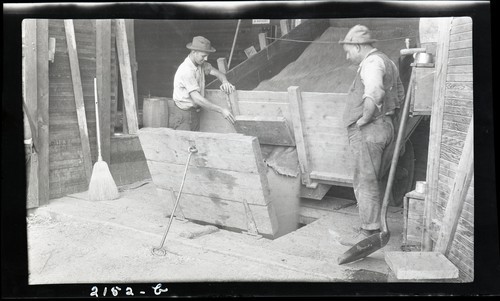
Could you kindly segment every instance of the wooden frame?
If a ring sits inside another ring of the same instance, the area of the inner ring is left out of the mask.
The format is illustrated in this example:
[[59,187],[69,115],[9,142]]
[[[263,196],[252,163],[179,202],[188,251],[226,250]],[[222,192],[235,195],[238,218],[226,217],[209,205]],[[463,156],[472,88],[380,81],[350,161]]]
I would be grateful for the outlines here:
[[432,207],[433,202],[437,199],[438,193],[438,180],[440,160],[442,131],[444,110],[445,85],[448,65],[449,33],[450,31],[452,18],[446,18],[441,25],[439,31],[439,40],[442,41],[438,46],[436,53],[436,59],[435,70],[436,70],[431,112],[431,117],[428,158],[428,164],[427,177],[428,189],[425,200],[424,213],[424,226],[422,238],[422,251],[432,251],[432,241],[430,235],[432,219],[433,218]]

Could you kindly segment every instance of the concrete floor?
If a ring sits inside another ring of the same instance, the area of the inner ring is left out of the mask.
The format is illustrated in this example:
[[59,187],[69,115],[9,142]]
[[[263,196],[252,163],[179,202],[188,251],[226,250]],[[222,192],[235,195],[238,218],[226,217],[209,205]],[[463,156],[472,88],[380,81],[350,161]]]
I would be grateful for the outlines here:
[[388,216],[391,239],[386,247],[357,262],[339,266],[336,259],[349,248],[339,244],[329,230],[333,230],[338,234],[352,232],[352,228],[358,225],[357,210],[355,205],[321,213],[318,219],[293,232],[273,240],[258,238],[243,233],[217,229],[212,226],[174,220],[164,245],[170,251],[165,257],[152,255],[151,248],[159,246],[168,223],[162,200],[157,199],[154,183],[145,183],[121,188],[120,198],[112,201],[91,202],[86,197],[86,191],[53,200],[47,205],[28,212],[28,228],[29,284],[172,282],[266,281],[337,282],[388,282],[390,270],[384,259],[384,251],[400,251],[403,221],[402,208],[390,208]]

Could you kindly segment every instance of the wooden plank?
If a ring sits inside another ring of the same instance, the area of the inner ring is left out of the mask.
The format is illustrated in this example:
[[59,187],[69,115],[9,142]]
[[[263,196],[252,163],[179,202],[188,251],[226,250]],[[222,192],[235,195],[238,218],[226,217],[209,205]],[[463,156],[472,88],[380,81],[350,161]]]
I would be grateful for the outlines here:
[[282,37],[288,34],[289,30],[288,21],[287,19],[282,19],[284,20],[280,20],[280,24],[281,34]]
[[228,70],[228,68],[227,61],[225,57],[221,57],[223,58],[218,58],[217,61],[218,70],[223,73],[225,74]]
[[96,72],[99,110],[99,116],[101,152],[103,160],[109,164],[110,164],[111,132],[111,85],[111,20],[107,19],[103,19],[101,20],[96,20]]
[[473,69],[472,65],[465,65],[461,66],[449,66],[448,69],[448,73],[451,74],[456,74],[469,73],[473,73]]
[[465,49],[450,50],[449,52],[449,56],[450,60],[452,58],[467,57],[471,57],[472,59],[472,48],[463,48]]
[[258,137],[260,144],[278,145],[285,146],[295,146],[294,138],[288,123],[284,117],[248,116],[250,115],[240,115],[235,117],[235,128],[237,132],[250,136]]
[[110,120],[111,134],[114,134],[117,123],[117,114],[118,92],[118,83],[119,79],[118,68],[118,63],[116,43],[116,20],[111,20],[111,79],[110,77],[111,83],[111,107]]
[[71,71],[75,102],[79,125],[79,129],[82,146],[83,164],[87,181],[90,181],[92,170],[92,164],[86,117],[80,73],[76,44],[73,20],[64,20],[67,45],[69,55]]
[[455,26],[452,27],[450,32],[451,34],[455,34],[465,32],[471,32],[473,29],[473,24],[471,23],[467,23],[469,24],[466,24]]
[[259,43],[260,49],[261,51],[267,47],[266,34],[267,33],[259,33],[258,36]]
[[451,50],[455,49],[451,46],[453,45],[452,42],[462,41],[467,40],[472,40],[472,32],[462,32],[464,33],[459,33],[450,35],[450,50]]
[[120,71],[124,100],[124,106],[128,131],[129,134],[136,134],[138,130],[138,121],[135,94],[133,82],[132,70],[130,58],[127,34],[124,19],[116,19],[117,29],[116,39]]
[[453,18],[453,26],[457,26],[467,24],[472,24],[472,18],[470,17],[457,17]]
[[437,198],[438,193],[437,184],[439,176],[439,169],[441,149],[441,138],[443,122],[445,85],[448,72],[448,68],[449,36],[451,26],[452,18],[444,18],[439,24],[439,28],[438,33],[440,42],[436,50],[435,72],[435,81],[433,87],[432,111],[431,116],[429,143],[427,176],[426,181],[429,186],[427,191],[424,210],[425,214],[424,223],[424,227],[422,237],[422,251],[429,251],[432,249],[431,228],[431,223],[433,219],[433,203]]
[[228,99],[228,105],[231,110],[233,115],[238,116],[236,115],[240,115],[239,102],[237,95],[237,93],[234,93],[234,92],[226,96]]
[[[206,167],[201,167],[194,165],[190,165],[188,171],[182,193],[186,193],[199,196],[211,197],[238,202],[245,200],[250,204],[254,204],[265,205],[269,203],[269,198],[266,198],[262,190],[260,180],[260,174],[244,172],[240,172]],[[154,183],[158,187],[166,189],[173,188],[178,190],[181,184],[183,171],[184,173],[185,164],[174,164],[166,162],[160,162],[148,160],[148,166]]]
[[315,171],[311,171],[310,178],[316,180],[329,181],[327,182],[338,183],[348,184],[352,185],[352,176],[350,177],[345,177],[345,175],[332,172]]
[[38,95],[37,66],[37,23],[35,19],[25,19],[23,22],[23,92],[24,99],[23,108],[27,117],[30,127],[30,135],[25,135],[25,139],[30,136],[36,151],[32,152],[32,147],[29,147],[29,152],[27,155],[31,158],[26,170],[27,174],[27,208],[34,208],[39,206],[38,169],[38,134],[37,118],[38,116],[38,103],[37,99]]
[[240,102],[248,102],[261,103],[259,102],[270,103],[274,102],[279,103],[288,103],[288,92],[264,91],[255,91],[237,90],[237,97]]
[[[221,114],[210,110],[202,110],[200,113],[200,131],[203,132],[226,133],[236,133],[233,125],[225,119],[223,118]],[[213,103],[222,107],[228,107],[228,100],[227,95],[223,92],[219,90],[209,89],[205,89],[205,97]]]
[[469,74],[447,74],[446,79],[446,81],[451,82],[473,82],[473,77],[472,73],[467,73]]
[[147,159],[152,161],[163,162],[168,162],[178,164],[185,164],[188,156],[188,148],[196,142],[198,153],[191,158],[192,164],[200,167],[217,168],[223,170],[253,173],[259,173],[259,164],[265,164],[262,162],[256,162],[254,150],[252,149],[253,143],[258,141],[255,137],[251,137],[240,134],[226,134],[223,139],[218,133],[210,133],[183,131],[178,131],[166,128],[142,128],[138,133],[142,148]]
[[288,88],[289,99],[292,123],[293,125],[296,148],[298,156],[301,173],[302,183],[309,187],[312,183],[310,177],[310,171],[309,161],[308,146],[304,138],[303,117],[303,113],[301,93],[299,87],[293,86]]
[[473,141],[473,119],[471,119],[467,136],[464,144],[464,148],[462,152],[454,181],[452,186],[452,190],[446,208],[445,215],[443,219],[435,248],[435,251],[440,252],[446,256],[449,252],[453,241],[464,202],[474,171]]
[[450,43],[450,49],[454,49],[453,50],[457,49],[472,48],[473,43],[472,40],[472,36],[470,39],[466,40],[455,41]]
[[127,36],[127,41],[129,48],[130,63],[131,65],[134,93],[135,97],[136,108],[139,108],[138,103],[137,77],[138,63],[137,65],[136,56],[135,38],[134,25],[134,19],[125,19],[125,24]]
[[[235,228],[247,231],[247,219],[245,209],[243,203],[226,200],[215,197],[208,197],[190,194],[183,191],[178,205],[181,209],[187,219],[205,222],[229,228]],[[276,219],[269,218],[276,215],[272,206],[261,206],[249,204],[249,206],[259,233],[263,234],[274,235],[277,231],[277,223]],[[157,188],[158,194],[162,199],[171,200],[170,191],[162,188]],[[171,212],[173,209],[172,201],[166,202],[167,212]]]
[[48,51],[48,42],[49,38],[48,33],[48,19],[38,19],[36,28],[37,40],[37,87],[38,103],[37,108],[38,114],[37,118],[38,134],[38,173],[39,205],[43,205],[48,204],[50,196],[49,183],[49,71],[48,60],[49,56]]
[[472,65],[472,57],[461,57],[457,58],[450,58],[449,60],[449,64],[450,66],[465,65]]

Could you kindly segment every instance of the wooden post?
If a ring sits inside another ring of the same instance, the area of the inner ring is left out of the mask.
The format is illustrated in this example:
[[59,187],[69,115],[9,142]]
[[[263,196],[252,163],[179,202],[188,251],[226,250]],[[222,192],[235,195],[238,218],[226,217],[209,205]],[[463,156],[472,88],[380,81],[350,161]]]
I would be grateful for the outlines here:
[[99,117],[101,153],[103,160],[110,164],[111,128],[110,130],[111,99],[111,20],[101,19],[103,20],[96,20],[96,71],[99,112]]
[[474,162],[473,149],[474,145],[473,118],[471,118],[470,124],[459,163],[453,183],[452,188],[446,207],[444,216],[434,251],[440,252],[446,256],[448,255],[456,230],[458,223],[474,172]]
[[239,104],[238,105],[237,91],[234,91],[234,92],[228,95],[229,100],[230,104],[230,107],[234,116],[240,115]]
[[137,111],[139,109],[138,102],[137,78],[137,73],[138,67],[136,59],[135,39],[134,26],[134,19],[126,19],[125,24],[127,36],[127,41],[129,49],[130,61],[132,73],[133,84],[135,99],[136,107]]
[[259,41],[260,49],[261,51],[267,47],[266,37],[266,33],[259,33],[258,37]]
[[225,74],[227,73],[228,67],[227,63],[226,58],[218,58],[217,61],[217,63],[219,71]]
[[288,34],[289,30],[288,25],[288,20],[286,19],[282,19],[284,20],[280,20],[281,36],[283,36],[287,34]]
[[39,205],[43,205],[48,204],[50,196],[49,183],[49,97],[49,54],[48,19],[38,19],[36,31],[37,37],[37,87],[38,103],[37,108],[38,146],[38,179]]
[[294,134],[299,163],[300,168],[301,172],[302,183],[306,185],[306,187],[313,188],[316,186],[312,182],[310,178],[310,172],[308,155],[307,146],[304,136],[303,125],[302,121],[303,119],[303,115],[301,93],[299,86],[292,86],[288,88],[288,95],[290,107],[290,111],[293,124]]
[[37,64],[37,23],[35,19],[25,19],[23,22],[23,28],[24,40],[23,38],[24,48],[23,81],[24,99],[23,107],[27,116],[30,126],[32,143],[35,147],[35,152],[31,151],[30,158],[30,164],[27,170],[27,209],[39,206],[38,170],[38,138],[37,115],[38,109]]
[[68,53],[70,62],[70,66],[73,85],[73,89],[75,98],[76,110],[81,141],[82,146],[83,162],[85,172],[87,181],[88,182],[90,181],[92,170],[92,165],[90,148],[86,116],[84,104],[83,92],[76,46],[76,41],[74,29],[73,20],[64,20]]
[[439,168],[441,148],[442,131],[444,111],[444,102],[448,61],[449,39],[452,18],[447,18],[442,21],[439,30],[439,41],[436,56],[436,62],[435,66],[436,70],[431,112],[430,133],[429,142],[427,180],[428,188],[425,199],[424,210],[424,224],[422,238],[422,251],[432,251],[432,240],[430,235],[430,231],[433,215],[433,203],[438,199],[438,186]]
[[117,46],[120,71],[124,100],[124,109],[127,120],[128,132],[131,134],[136,134],[138,130],[137,110],[136,107],[135,94],[133,86],[133,81],[129,50],[127,39],[127,34],[124,19],[117,19]]
[[118,96],[118,83],[119,79],[118,70],[118,63],[116,43],[116,21],[112,19],[111,24],[111,67],[111,95],[112,93],[111,102],[111,134],[114,134],[117,121],[117,116],[118,116],[117,112]]

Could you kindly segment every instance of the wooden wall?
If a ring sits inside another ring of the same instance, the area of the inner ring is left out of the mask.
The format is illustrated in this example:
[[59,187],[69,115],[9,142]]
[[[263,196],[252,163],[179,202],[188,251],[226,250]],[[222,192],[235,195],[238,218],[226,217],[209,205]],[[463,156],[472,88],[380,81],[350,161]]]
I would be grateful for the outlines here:
[[[49,63],[49,175],[50,199],[61,197],[68,194],[88,190],[88,179],[85,172],[81,140],[79,130],[71,72],[64,24],[64,20],[54,20],[49,20],[49,37],[56,38],[56,49],[53,63]],[[96,20],[74,20],[74,27],[78,60],[82,86],[92,165],[97,161],[97,150],[94,93],[93,79],[96,75]],[[123,185],[151,178],[137,136],[112,136],[108,148],[110,158],[106,159],[103,147],[103,158],[108,161],[109,167],[117,185]],[[111,21],[111,73],[110,80],[111,84],[110,103],[110,133],[114,132],[117,115],[118,95],[120,86],[118,85],[119,75],[115,45],[115,21]]]
[[[49,134],[50,138],[49,149],[49,176],[50,198],[57,198],[71,193],[83,191],[89,187],[83,164],[83,156],[76,109],[64,24],[64,20],[49,20],[49,36],[56,38],[56,50],[53,63],[49,63]],[[78,57],[89,137],[90,146],[92,155],[92,162],[96,161],[96,137],[93,80],[96,74],[95,20],[74,20],[74,25]]]
[[[432,204],[433,217],[435,226],[431,234],[432,241],[436,241],[440,223],[443,219],[457,169],[461,156],[470,122],[473,115],[473,84],[472,51],[472,20],[468,17],[452,18],[447,52],[446,71],[442,115],[440,122],[440,149],[438,161],[439,166],[435,167],[438,171],[437,195]],[[471,185],[468,191],[448,257],[459,269],[461,280],[470,281],[474,280],[474,178],[472,178]]]

